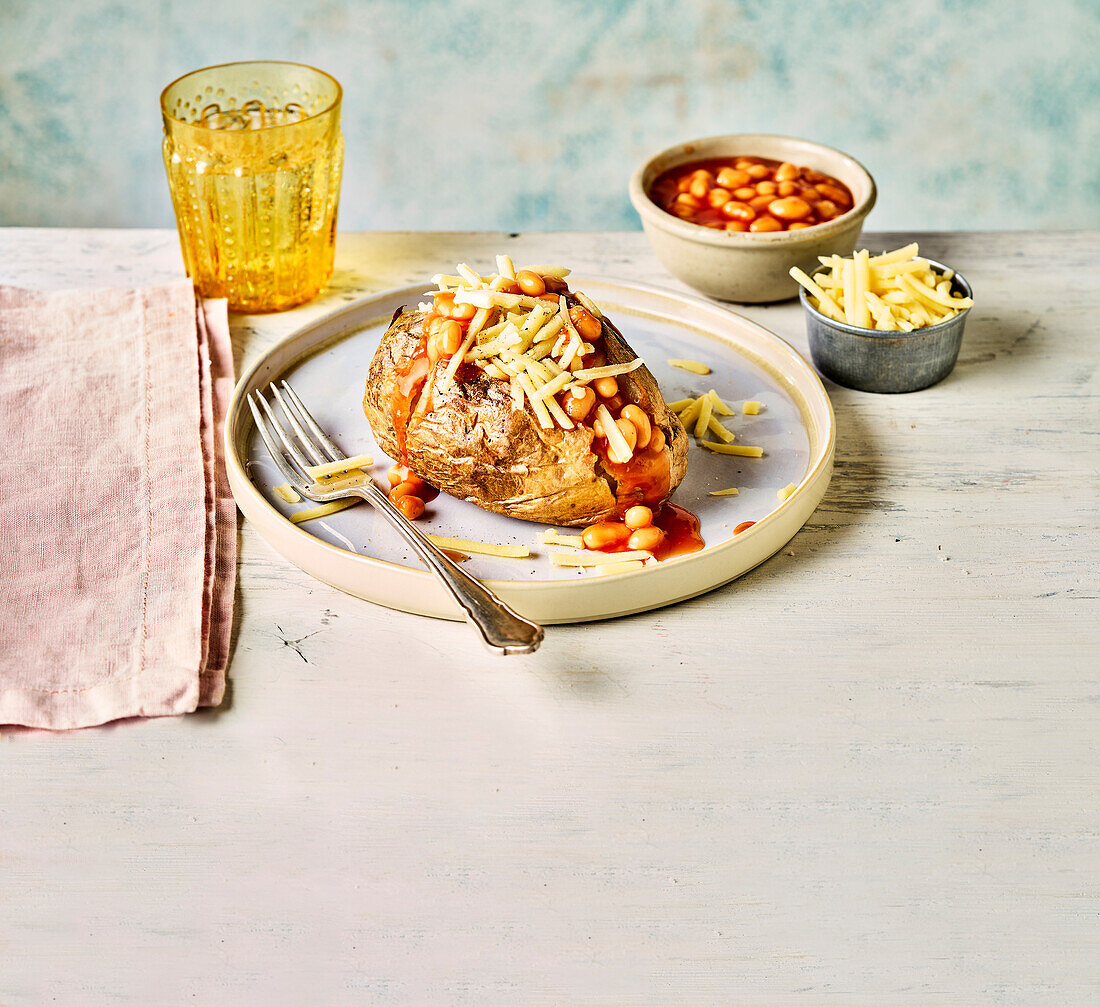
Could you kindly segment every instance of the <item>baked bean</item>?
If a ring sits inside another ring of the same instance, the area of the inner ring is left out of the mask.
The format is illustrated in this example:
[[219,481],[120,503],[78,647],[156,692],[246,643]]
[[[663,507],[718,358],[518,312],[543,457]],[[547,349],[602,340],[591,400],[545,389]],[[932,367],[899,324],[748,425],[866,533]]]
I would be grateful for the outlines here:
[[653,551],[660,547],[665,537],[664,531],[656,527],[645,527],[633,532],[627,542],[629,549],[638,550]]
[[556,305],[559,303],[560,294],[548,292],[540,296],[540,299]]
[[643,505],[637,505],[630,508],[625,512],[624,521],[627,527],[637,530],[637,529],[650,526],[652,524],[653,516],[652,510],[648,507]]
[[605,366],[607,362],[606,357],[602,350],[596,349],[590,354],[582,358],[584,367],[591,368]]
[[689,193],[697,199],[702,200],[706,198],[712,185],[713,178],[707,172],[707,176],[696,176],[691,182],[689,189]]
[[613,415],[617,414],[626,403],[619,393],[609,398],[605,399],[603,403],[610,413]]
[[797,185],[792,181],[783,181],[777,184],[777,192],[780,197],[784,197],[792,195],[797,192]]
[[814,210],[818,216],[824,220],[829,220],[838,215],[838,208],[835,203],[829,200],[819,200],[814,205]]
[[698,209],[702,207],[702,202],[693,195],[688,193],[678,195],[675,201],[675,205],[689,207],[692,209]]
[[597,378],[592,384],[595,390],[601,397],[606,399],[616,395],[618,391],[618,385],[614,376]]
[[767,178],[770,174],[769,168],[763,164],[757,163],[745,169],[751,179],[758,181]]
[[776,170],[775,175],[776,182],[791,181],[799,177],[799,168],[792,163],[788,162],[782,162]]
[[747,222],[739,220],[731,220],[726,223],[724,229],[729,232],[744,232],[748,230],[749,226]]
[[768,195],[758,195],[749,201],[749,206],[758,212],[767,208],[774,199],[774,196]]
[[730,190],[740,187],[748,185],[751,179],[747,172],[728,167],[722,169],[717,176],[717,181],[718,185]]
[[660,427],[654,426],[652,430],[651,438],[648,446],[648,450],[655,453],[664,450],[666,443],[666,439],[664,434]]
[[389,493],[389,500],[394,503],[400,498],[409,495],[417,496],[423,487],[423,482],[418,485],[409,479],[408,481],[403,481],[392,487]]
[[463,329],[459,322],[451,319],[442,324],[437,338],[442,355],[453,355],[460,347],[464,337]]
[[516,275],[516,280],[522,292],[530,296],[540,296],[546,293],[546,286],[543,278],[539,275],[529,270],[521,270]]
[[440,333],[436,329],[428,338],[426,348],[427,354],[430,364],[434,367],[442,355],[442,349],[440,343]]
[[619,419],[615,421],[615,425],[618,429],[626,441],[632,454],[637,446],[638,432],[633,423],[626,419]]
[[812,211],[810,204],[798,197],[790,196],[772,201],[768,207],[769,213],[775,217],[786,221],[803,220],[811,215]]
[[681,193],[687,193],[690,187],[692,181],[690,177],[684,177],[679,180],[678,185],[678,191]]
[[449,318],[460,321],[471,321],[478,309],[474,304],[460,304],[454,306],[448,313]]
[[425,510],[425,503],[421,498],[413,495],[407,495],[399,498],[395,504],[396,508],[410,521],[415,520],[421,516]]
[[783,230],[783,224],[775,218],[768,215],[765,215],[758,218],[751,223],[749,228],[751,232],[774,232]]
[[801,176],[808,182],[815,184],[826,180],[826,176],[819,172],[813,170],[803,166],[800,171]]
[[712,207],[719,208],[731,199],[731,194],[729,190],[719,187],[714,187],[708,195],[708,202]]
[[387,478],[390,484],[391,488],[406,480],[408,476],[409,471],[407,467],[395,463],[387,472]]
[[569,311],[570,320],[582,338],[587,342],[592,342],[602,336],[602,327],[599,321],[581,305],[573,305]]
[[448,314],[454,309],[454,300],[455,294],[449,291],[436,293],[433,298],[435,310],[444,316]]
[[575,395],[572,391],[566,393],[563,402],[563,409],[570,418],[576,422],[582,422],[590,413],[596,402],[596,396],[594,391],[587,386],[582,388],[580,396]]
[[631,423],[637,430],[636,447],[640,450],[645,449],[649,442],[652,430],[652,425],[648,414],[636,404],[629,404],[622,409],[620,416]]
[[596,550],[611,548],[625,544],[632,533],[630,529],[621,524],[610,522],[601,522],[584,529],[581,536],[584,546],[589,549]]
[[787,224],[787,229],[790,230],[803,229],[814,226],[814,224],[806,221],[795,221]]
[[751,186],[746,186],[734,190],[733,195],[739,200],[746,200],[751,199],[757,194],[755,188]]
[[823,182],[816,184],[817,191],[824,197],[839,205],[847,205],[850,201],[847,193],[835,185],[828,182]]
[[756,212],[753,208],[746,203],[738,200],[731,200],[722,207],[722,211],[725,216],[744,222],[748,222],[755,218]]
[[745,171],[750,167],[757,165],[759,162],[751,158],[743,157],[737,159],[735,162],[735,169]]
[[762,181],[756,184],[756,192],[761,195],[773,195],[777,192],[777,187],[775,183],[770,181]]
[[722,221],[708,221],[700,225],[710,229],[723,229],[726,227]]

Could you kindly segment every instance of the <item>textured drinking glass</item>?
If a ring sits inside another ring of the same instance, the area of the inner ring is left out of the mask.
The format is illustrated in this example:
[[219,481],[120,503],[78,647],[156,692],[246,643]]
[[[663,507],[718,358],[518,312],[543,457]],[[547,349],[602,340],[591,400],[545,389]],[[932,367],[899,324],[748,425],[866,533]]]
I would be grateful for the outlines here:
[[230,310],[244,312],[278,311],[308,301],[322,290],[332,274],[338,201],[343,161],[343,140],[340,128],[341,85],[330,75],[302,64],[266,61],[227,64],[198,70],[173,81],[160,95],[164,129],[163,153],[187,273],[203,297],[228,297]]

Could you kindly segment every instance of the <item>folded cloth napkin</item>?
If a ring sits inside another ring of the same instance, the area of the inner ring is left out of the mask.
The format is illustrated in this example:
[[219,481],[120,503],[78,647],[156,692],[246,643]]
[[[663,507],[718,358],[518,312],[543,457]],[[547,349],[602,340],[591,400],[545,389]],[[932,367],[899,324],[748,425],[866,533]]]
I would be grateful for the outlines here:
[[229,650],[236,560],[236,516],[224,468],[222,431],[233,383],[233,364],[225,301],[196,302],[190,280],[144,289],[42,292],[0,287],[0,638],[0,723],[52,728],[86,727],[124,717],[180,714],[222,701]]

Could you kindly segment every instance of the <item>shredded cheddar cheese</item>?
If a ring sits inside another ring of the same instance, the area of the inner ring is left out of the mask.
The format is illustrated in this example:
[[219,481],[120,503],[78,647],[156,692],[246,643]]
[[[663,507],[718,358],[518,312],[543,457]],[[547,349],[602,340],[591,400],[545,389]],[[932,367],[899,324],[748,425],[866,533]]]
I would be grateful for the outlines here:
[[670,359],[666,362],[671,366],[686,370],[699,375],[711,374],[711,368],[703,363],[696,361],[684,359]]
[[481,542],[445,536],[426,534],[427,538],[440,548],[504,558],[525,558],[530,556],[529,546],[517,545],[512,546]]
[[297,524],[327,516],[357,505],[363,501],[357,498],[337,500],[291,514],[290,521]]
[[364,454],[345,459],[319,465],[311,466],[306,469],[308,475],[315,481],[319,481],[347,473],[354,469],[361,469],[366,468],[374,464],[374,458],[369,455]]

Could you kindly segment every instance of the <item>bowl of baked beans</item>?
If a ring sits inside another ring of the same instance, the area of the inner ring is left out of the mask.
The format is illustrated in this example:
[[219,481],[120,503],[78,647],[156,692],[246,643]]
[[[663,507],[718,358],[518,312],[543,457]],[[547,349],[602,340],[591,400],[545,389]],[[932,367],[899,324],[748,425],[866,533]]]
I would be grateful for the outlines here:
[[670,147],[648,160],[632,174],[629,194],[655,252],[666,269],[686,284],[714,298],[749,303],[761,303],[794,298],[799,288],[789,274],[792,265],[811,271],[818,266],[818,255],[849,255],[854,249],[864,220],[876,200],[875,182],[865,168],[844,152],[807,140],[768,134],[739,134],[695,140]]

